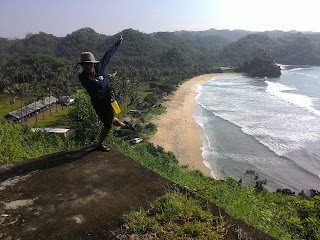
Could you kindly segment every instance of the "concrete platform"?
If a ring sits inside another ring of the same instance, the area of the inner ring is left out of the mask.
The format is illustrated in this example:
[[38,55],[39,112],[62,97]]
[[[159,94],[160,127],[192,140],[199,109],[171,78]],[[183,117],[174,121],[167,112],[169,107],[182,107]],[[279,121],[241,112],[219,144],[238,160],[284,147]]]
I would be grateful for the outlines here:
[[158,197],[164,194],[173,183],[122,154],[113,150],[107,153],[95,151],[93,146],[87,146],[82,148],[50,155],[13,165],[0,167],[0,239],[108,239],[114,239],[110,230],[116,230],[120,217],[125,213],[141,208],[146,208]]

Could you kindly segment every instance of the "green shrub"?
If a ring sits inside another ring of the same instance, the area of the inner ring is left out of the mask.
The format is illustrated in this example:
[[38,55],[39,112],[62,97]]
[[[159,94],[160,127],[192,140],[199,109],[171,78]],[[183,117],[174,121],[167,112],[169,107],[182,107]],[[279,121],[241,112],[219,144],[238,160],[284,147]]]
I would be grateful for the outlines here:
[[142,123],[146,122],[145,121],[145,118],[144,117],[140,117],[141,124]]
[[144,128],[140,125],[142,124],[136,124],[135,127],[137,132],[141,132],[143,129]]
[[163,91],[158,88],[157,87],[154,91],[154,94],[158,95],[162,95],[163,93]]
[[157,101],[158,100],[156,96],[154,94],[151,94],[147,95],[144,99],[144,101],[152,105],[154,105]]
[[219,232],[221,223],[217,221],[217,217],[212,215],[209,210],[203,210],[198,202],[178,192],[171,192],[162,197],[158,198],[155,203],[151,204],[150,209],[137,211],[126,214],[122,217],[122,230],[116,232],[120,240],[121,239],[154,239],[154,235],[158,239],[221,239],[230,225],[226,222],[223,223],[226,225],[224,232],[220,231]]
[[34,158],[48,154],[65,150],[72,148],[75,143],[68,138],[66,138],[62,135],[48,133],[39,131],[35,132],[31,132],[31,126],[24,124],[21,125],[8,122],[1,118],[0,123],[0,164],[5,164],[12,163],[28,159]]
[[75,131],[74,138],[77,143],[81,145],[85,145],[97,141],[102,127],[96,114],[92,106],[89,96],[80,90],[75,97],[74,104],[70,107],[68,115],[71,121],[71,126]]

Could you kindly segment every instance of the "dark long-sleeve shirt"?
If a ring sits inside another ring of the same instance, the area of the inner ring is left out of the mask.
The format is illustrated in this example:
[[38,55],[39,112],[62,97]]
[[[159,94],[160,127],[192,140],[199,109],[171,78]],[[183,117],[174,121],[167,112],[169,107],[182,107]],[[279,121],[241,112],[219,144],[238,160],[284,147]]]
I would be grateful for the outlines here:
[[79,75],[79,79],[81,83],[88,93],[90,95],[92,104],[95,105],[109,100],[108,96],[107,89],[108,84],[112,81],[111,77],[105,75],[106,68],[111,58],[115,53],[117,49],[121,42],[117,42],[106,52],[99,62],[99,63],[96,64],[95,68],[96,76],[92,76],[86,72],[84,71],[80,74]]

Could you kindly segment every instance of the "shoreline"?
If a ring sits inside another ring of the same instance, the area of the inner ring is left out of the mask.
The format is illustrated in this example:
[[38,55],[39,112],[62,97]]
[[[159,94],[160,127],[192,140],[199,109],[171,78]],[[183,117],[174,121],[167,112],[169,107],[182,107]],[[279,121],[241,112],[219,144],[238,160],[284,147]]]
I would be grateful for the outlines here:
[[194,120],[193,115],[198,104],[195,100],[197,93],[197,84],[201,84],[210,80],[213,78],[228,75],[232,75],[235,73],[215,73],[211,74],[207,74],[198,76],[184,82],[174,93],[170,98],[171,100],[164,103],[164,104],[167,109],[166,113],[158,116],[153,117],[152,121],[156,126],[157,124],[158,132],[150,137],[149,141],[155,145],[160,145],[167,151],[172,151],[179,161],[180,166],[184,166],[187,165],[189,170],[199,170],[206,176],[214,177],[212,171],[202,157],[202,140],[200,132],[200,127]]

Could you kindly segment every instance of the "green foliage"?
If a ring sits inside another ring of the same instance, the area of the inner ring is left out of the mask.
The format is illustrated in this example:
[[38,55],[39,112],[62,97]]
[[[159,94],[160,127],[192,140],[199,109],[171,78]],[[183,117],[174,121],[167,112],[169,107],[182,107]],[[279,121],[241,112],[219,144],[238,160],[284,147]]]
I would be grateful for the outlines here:
[[44,155],[69,149],[74,146],[73,142],[62,135],[52,134],[39,131],[35,132],[30,131],[32,126],[9,123],[2,119],[0,122],[0,164],[7,164],[38,157]]
[[141,132],[145,134],[153,134],[157,131],[157,127],[156,125],[152,123],[149,123],[145,125],[143,131],[141,128]]
[[319,197],[314,197],[310,200],[302,199],[297,196],[291,196],[279,194],[273,194],[264,190],[257,193],[256,189],[251,185],[243,185],[238,183],[233,177],[229,177],[227,181],[220,181],[204,176],[200,171],[190,171],[185,168],[180,167],[176,158],[171,152],[167,152],[161,147],[156,147],[147,142],[132,147],[124,142],[116,142],[116,148],[123,153],[129,156],[163,176],[188,189],[193,190],[195,194],[199,194],[201,197],[213,202],[224,209],[232,216],[242,219],[248,223],[279,239],[314,239],[319,240],[320,222],[320,206]]
[[184,54],[179,50],[175,48],[172,48],[166,52],[160,57],[160,61],[161,63],[164,67],[168,66],[172,67],[177,66],[191,66],[192,64],[192,59]]
[[157,126],[154,124],[150,122],[151,123],[149,123],[144,127],[147,129],[151,129],[149,130],[153,131],[157,129]]
[[274,56],[277,63],[297,65],[319,65],[320,41],[319,35],[295,33],[283,33],[269,32],[265,34],[252,34],[245,36],[234,42],[224,47],[219,57],[223,62],[235,65],[238,65],[249,59],[253,52],[259,49],[264,49],[270,52]]
[[145,118],[142,116],[139,118],[142,124],[143,123],[145,122]]
[[135,125],[136,130],[139,134],[140,131],[141,133],[143,129],[142,125],[138,124]]
[[167,94],[172,92],[175,88],[174,84],[176,83],[169,84],[165,83],[162,84],[158,84],[157,87],[163,92],[167,93]]
[[71,121],[71,125],[75,132],[74,137],[75,141],[81,145],[85,145],[91,143],[96,142],[99,136],[102,127],[99,123],[99,120],[92,106],[89,96],[80,90],[75,97],[74,104],[70,107],[68,115]]
[[144,101],[150,104],[150,105],[154,105],[158,100],[156,96],[154,94],[151,94],[147,95],[144,99]]
[[53,114],[49,116],[48,115],[45,119],[41,119],[41,121],[39,121],[37,125],[44,128],[46,127],[61,128],[69,128],[70,130],[70,120],[68,114],[69,108],[65,107],[64,109],[60,110],[57,112],[56,113],[54,109],[53,112]]
[[259,49],[254,52],[253,53],[251,58],[235,70],[237,72],[244,72],[253,77],[278,77],[282,74],[281,73],[280,67],[276,65],[274,60],[272,56],[266,51],[262,49]]
[[250,176],[250,179],[249,184],[255,185],[254,186],[254,188],[258,194],[259,193],[262,192],[264,189],[265,184],[266,186],[267,181],[266,179],[260,180],[259,178],[259,174],[258,174],[253,170],[247,170],[245,174],[247,175],[245,176]]
[[251,34],[241,38],[237,41],[230,44],[224,48],[222,52],[220,57],[226,61],[234,65],[238,65],[243,62],[249,59],[253,52],[254,52],[259,49],[265,49],[271,51],[278,45],[277,41],[272,39],[268,36],[264,34]]
[[86,51],[91,51],[96,56],[101,58],[101,54],[107,50],[105,48],[101,49],[101,46],[104,45],[105,41],[108,41],[109,39],[107,36],[96,33],[93,29],[86,27],[87,28],[82,28],[69,34],[60,40],[57,44],[55,51],[55,55],[58,57],[74,61],[79,59],[81,52]]
[[276,31],[261,33],[237,30],[233,31],[211,29],[207,31],[195,32],[189,32],[185,31],[172,33],[165,33],[161,32],[154,34],[147,34],[131,29],[127,29],[113,36],[107,36],[96,32],[90,28],[82,28],[64,37],[60,38],[41,32],[38,34],[28,34],[25,39],[11,40],[0,38],[0,63],[4,63],[9,60],[36,54],[49,55],[77,62],[82,51],[92,51],[98,59],[101,58],[106,49],[117,41],[120,34],[123,34],[125,40],[110,64],[110,68],[129,66],[140,68],[147,66],[164,70],[168,67],[178,66],[180,67],[185,66],[197,68],[204,72],[213,65],[223,65],[230,64],[237,65],[242,62],[247,60],[252,52],[260,48],[265,49],[272,53],[278,63],[289,64],[308,64],[319,65],[320,39],[318,34],[287,33]]
[[156,115],[160,115],[164,113],[165,113],[167,108],[165,107],[155,107],[157,108],[152,108],[152,111],[151,109],[150,114]]
[[[177,34],[166,32],[159,32],[154,35],[154,39],[155,38],[171,47],[171,48],[175,48],[170,50],[176,51],[176,53],[172,53],[171,57],[172,56],[176,54],[180,55],[184,60],[189,61],[184,58],[191,58],[195,59],[196,58],[202,53],[201,48],[197,47],[196,44],[184,38],[177,35]],[[165,62],[169,59],[164,59]]]
[[[12,99],[10,96],[11,95],[2,94],[4,95],[0,95],[0,118],[2,118],[8,114],[10,111],[11,113],[11,105],[10,103]],[[14,96],[14,101],[12,103],[12,109],[14,110],[19,108],[20,106],[20,99],[16,99]]]
[[223,225],[218,221],[219,217],[213,215],[207,210],[202,209],[197,201],[177,192],[171,192],[160,198],[147,210],[142,210],[125,214],[122,218],[122,230],[118,231],[115,233],[119,239],[150,239],[155,236],[159,239],[222,239],[223,234],[227,232],[229,226],[228,223],[224,222],[225,225],[223,231],[221,227]]
[[281,41],[281,44],[274,53],[276,59],[283,64],[292,65],[312,65],[316,64],[320,62],[320,58],[319,39],[313,43],[311,39],[301,34],[297,34],[290,38]]

